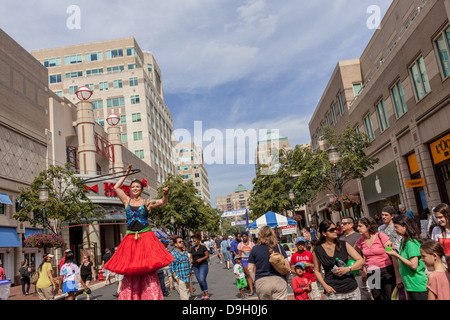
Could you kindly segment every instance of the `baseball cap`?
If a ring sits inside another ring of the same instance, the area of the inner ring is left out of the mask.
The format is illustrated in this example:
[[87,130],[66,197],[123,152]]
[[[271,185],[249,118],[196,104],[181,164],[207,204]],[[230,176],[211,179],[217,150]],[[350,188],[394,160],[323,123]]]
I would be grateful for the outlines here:
[[67,249],[63,252],[65,253],[72,252],[71,249]]
[[234,259],[235,260],[242,259],[240,255],[236,255]]
[[295,265],[295,267],[299,266],[303,269],[305,269],[306,268],[304,263],[302,262],[297,262]]
[[295,245],[296,244],[299,242],[305,242],[306,244],[306,239],[303,237],[297,237],[295,241]]
[[48,257],[52,258],[55,256],[52,254],[46,254],[46,256],[45,254],[43,258],[46,259]]

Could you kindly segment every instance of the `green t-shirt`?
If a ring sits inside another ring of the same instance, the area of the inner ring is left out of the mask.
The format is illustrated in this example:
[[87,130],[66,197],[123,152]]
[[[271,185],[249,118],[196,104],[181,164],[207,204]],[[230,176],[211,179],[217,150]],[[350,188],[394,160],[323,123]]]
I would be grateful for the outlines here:
[[402,280],[406,290],[413,292],[422,292],[427,291],[427,278],[425,270],[426,267],[424,263],[421,259],[420,248],[420,243],[416,240],[409,240],[406,244],[405,248],[403,250],[403,238],[400,244],[399,252],[400,256],[408,260],[409,260],[413,257],[418,257],[419,260],[417,269],[415,271],[407,266],[399,259],[399,269]]

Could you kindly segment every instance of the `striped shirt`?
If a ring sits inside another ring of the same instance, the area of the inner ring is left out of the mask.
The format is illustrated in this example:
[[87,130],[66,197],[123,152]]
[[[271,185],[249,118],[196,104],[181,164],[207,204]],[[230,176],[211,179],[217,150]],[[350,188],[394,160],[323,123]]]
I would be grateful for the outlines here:
[[190,278],[191,268],[189,259],[188,255],[186,251],[184,251],[181,253],[176,249],[175,249],[170,253],[173,255],[175,259],[169,266],[169,270],[171,275],[173,275],[173,271],[178,276],[179,280],[183,281],[184,282],[190,282]]

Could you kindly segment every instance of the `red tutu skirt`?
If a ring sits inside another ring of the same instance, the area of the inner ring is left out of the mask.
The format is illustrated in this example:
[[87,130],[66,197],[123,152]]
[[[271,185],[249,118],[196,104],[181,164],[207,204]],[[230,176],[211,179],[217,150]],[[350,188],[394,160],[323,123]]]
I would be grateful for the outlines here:
[[134,234],[129,234],[124,237],[117,250],[109,261],[104,266],[104,268],[118,274],[135,276],[147,274],[158,270],[170,264],[174,259],[171,253],[168,252],[165,247],[156,237],[152,231],[146,231],[148,232],[139,233],[137,240]]

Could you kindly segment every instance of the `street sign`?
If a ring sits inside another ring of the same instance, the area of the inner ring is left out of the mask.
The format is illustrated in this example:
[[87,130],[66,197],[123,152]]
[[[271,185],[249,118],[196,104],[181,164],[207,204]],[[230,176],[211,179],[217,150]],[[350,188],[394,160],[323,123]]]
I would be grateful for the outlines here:
[[405,181],[406,187],[409,188],[421,187],[426,185],[425,179],[421,178],[423,179],[417,179]]

